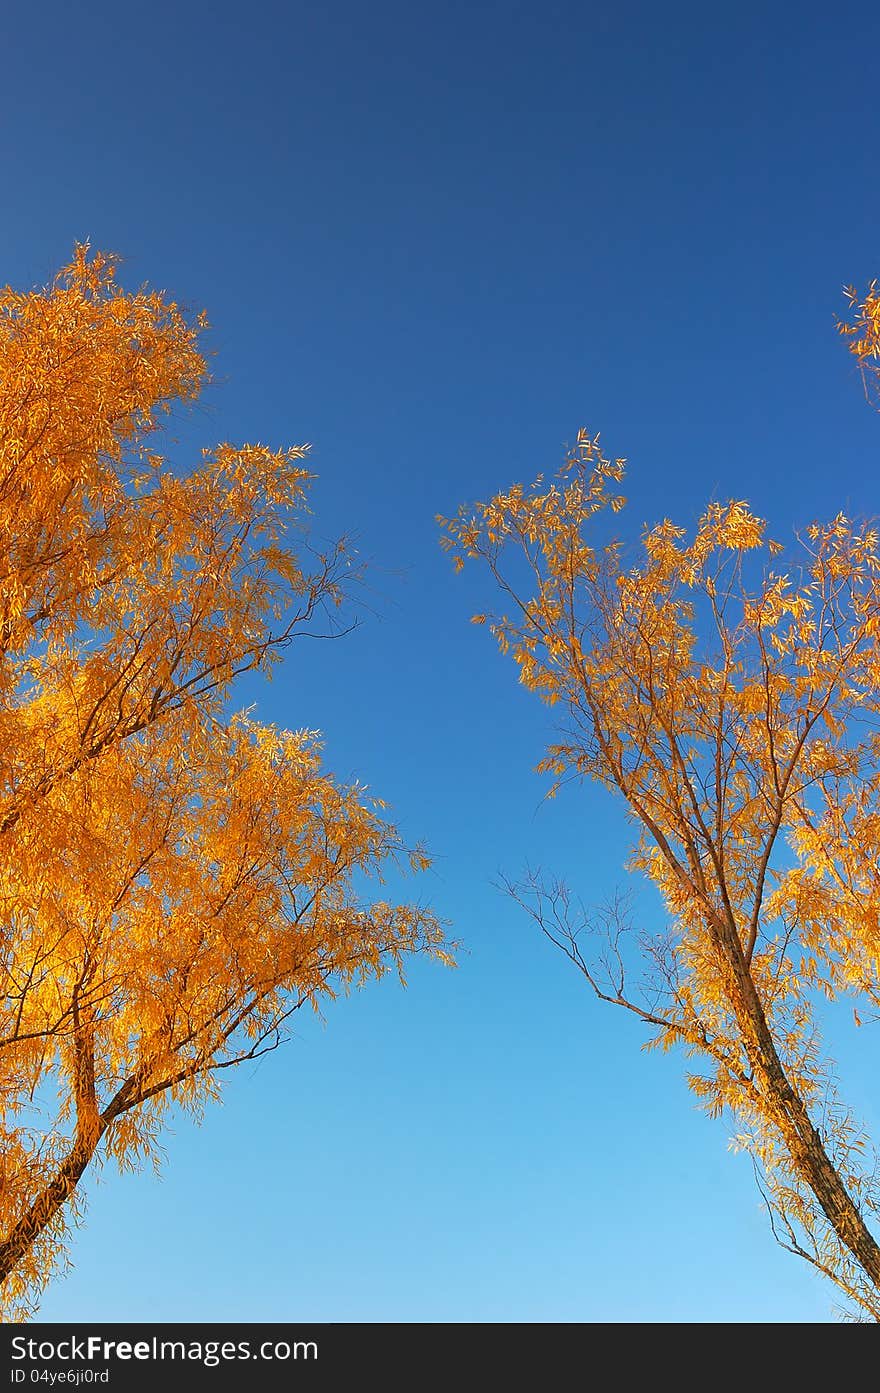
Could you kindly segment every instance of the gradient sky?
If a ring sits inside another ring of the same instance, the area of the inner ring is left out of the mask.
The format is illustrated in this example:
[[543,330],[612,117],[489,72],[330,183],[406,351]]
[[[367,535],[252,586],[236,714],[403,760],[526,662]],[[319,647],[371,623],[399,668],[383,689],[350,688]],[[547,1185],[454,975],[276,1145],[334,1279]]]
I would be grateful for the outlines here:
[[[266,720],[324,730],[328,767],[388,800],[407,836],[426,838],[437,862],[408,892],[429,899],[467,946],[457,972],[419,964],[405,993],[388,980],[299,1023],[293,1045],[236,1075],[201,1127],[177,1120],[160,1178],[104,1173],[73,1251],[74,1269],[44,1299],[43,1320],[816,1321],[832,1319],[833,1293],[772,1242],[746,1158],[729,1153],[726,1128],[697,1111],[679,1055],[643,1055],[641,1026],[600,1003],[492,883],[530,862],[561,873],[592,903],[624,883],[627,828],[620,810],[598,791],[572,789],[550,804],[533,769],[552,726],[469,616],[479,606],[477,576],[455,577],[438,547],[434,515],[557,465],[582,424],[630,461],[624,531],[666,515],[691,523],[707,498],[747,497],[780,536],[815,516],[876,510],[879,426],[834,326],[843,284],[880,276],[875,68],[880,22],[876,5],[537,3],[180,3],[44,4],[9,9],[4,27],[2,280],[44,284],[81,238],[123,255],[125,284],[149,282],[210,313],[217,383],[182,434],[180,452],[220,439],[313,444],[315,526],[327,537],[352,530],[371,565],[370,608],[357,632],[337,643],[294,646],[272,686],[242,692]],[[875,1027],[838,1047],[849,1096],[880,1137]]]

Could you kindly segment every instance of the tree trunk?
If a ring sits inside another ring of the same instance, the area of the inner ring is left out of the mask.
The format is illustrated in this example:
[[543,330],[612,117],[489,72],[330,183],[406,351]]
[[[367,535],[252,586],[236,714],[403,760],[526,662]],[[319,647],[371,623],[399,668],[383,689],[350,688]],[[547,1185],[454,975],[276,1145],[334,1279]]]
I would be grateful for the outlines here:
[[30,1247],[45,1229],[72,1194],[96,1150],[104,1129],[100,1128],[77,1140],[53,1178],[0,1245],[0,1281],[5,1280],[15,1269]]
[[803,1100],[790,1083],[778,1053],[736,929],[719,915],[714,917],[713,927],[730,974],[732,1003],[751,1062],[762,1081],[773,1120],[783,1136],[796,1172],[813,1193],[840,1242],[851,1254],[876,1288],[880,1291],[880,1247],[865,1223],[860,1211],[825,1150],[820,1134],[812,1123]]

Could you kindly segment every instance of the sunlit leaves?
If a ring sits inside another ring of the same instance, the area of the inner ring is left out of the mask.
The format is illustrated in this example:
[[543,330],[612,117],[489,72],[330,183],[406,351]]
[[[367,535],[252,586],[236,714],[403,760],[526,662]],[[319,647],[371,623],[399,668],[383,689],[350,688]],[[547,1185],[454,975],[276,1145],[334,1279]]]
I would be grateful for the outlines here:
[[222,444],[185,472],[162,457],[158,429],[170,411],[193,401],[208,379],[198,338],[206,323],[160,293],[121,291],[114,261],[79,247],[72,263],[45,291],[0,293],[0,972],[0,1267],[6,1313],[26,1310],[60,1259],[83,1168],[108,1154],[125,1170],[154,1157],[165,1114],[173,1102],[197,1114],[217,1093],[223,1069],[279,1045],[291,1014],[393,969],[402,975],[407,956],[423,951],[449,962],[441,926],[429,910],[368,893],[395,861],[420,871],[430,863],[421,847],[407,847],[366,788],[341,785],[323,770],[317,735],[261,725],[249,715],[230,716],[227,699],[237,674],[267,668],[301,631],[332,633],[350,568],[345,543],[313,552],[307,536],[308,449]]
[[[644,530],[639,554],[629,554],[612,532],[624,462],[604,459],[596,439],[584,432],[552,481],[513,487],[442,522],[443,544],[459,565],[482,561],[495,583],[499,610],[475,616],[513,660],[521,683],[554,708],[558,734],[539,767],[559,783],[591,777],[622,798],[639,832],[629,863],[657,887],[671,926],[660,942],[642,940],[650,971],[644,988],[630,990],[622,957],[610,976],[581,952],[579,930],[558,919],[559,900],[531,881],[520,899],[602,999],[626,1007],[650,1027],[649,1044],[681,1048],[708,1067],[688,1077],[710,1114],[727,1113],[761,1169],[763,1190],[787,1245],[805,1253],[871,1315],[880,1316],[880,1251],[862,1215],[880,1202],[862,1133],[845,1107],[835,1100],[816,1013],[821,997],[849,993],[880,1006],[880,742],[874,731],[880,708],[880,559],[877,530],[841,515],[809,527],[791,548],[767,536],[766,525],[743,500],[709,504],[691,530],[668,519]],[[863,330],[877,317],[869,298]],[[810,1118],[820,1109],[823,1140]]]
[[859,364],[867,397],[875,399],[880,405],[880,283],[872,281],[863,296],[853,287],[847,287],[844,292],[849,305],[851,318],[838,324],[839,331],[848,341],[849,350]]

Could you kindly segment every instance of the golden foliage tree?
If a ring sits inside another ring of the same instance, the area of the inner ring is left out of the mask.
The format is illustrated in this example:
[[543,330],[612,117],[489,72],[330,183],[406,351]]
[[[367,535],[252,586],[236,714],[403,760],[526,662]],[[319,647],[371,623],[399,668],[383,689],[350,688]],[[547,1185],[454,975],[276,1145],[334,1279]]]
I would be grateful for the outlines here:
[[[848,998],[858,1025],[880,1006],[880,549],[877,530],[844,517],[808,527],[791,553],[766,535],[765,525],[741,500],[708,506],[692,534],[667,520],[643,533],[641,558],[630,563],[601,516],[625,506],[618,490],[625,462],[605,459],[598,441],[583,431],[556,478],[516,487],[440,523],[457,568],[474,559],[487,566],[503,608],[491,615],[477,615],[519,667],[519,680],[560,714],[561,730],[539,767],[557,781],[594,779],[621,799],[638,831],[630,865],[655,883],[669,918],[661,936],[640,934],[621,899],[594,914],[584,911],[565,884],[534,873],[509,887],[602,999],[628,1009],[648,1027],[650,1045],[678,1046],[697,1064],[688,1081],[709,1112],[733,1119],[736,1143],[750,1152],[776,1237],[836,1283],[859,1318],[880,1320],[880,1247],[872,1227],[880,1216],[880,1191],[866,1135],[838,1094],[822,1044],[822,999]],[[879,304],[874,286],[846,332],[861,367],[870,368],[878,352]]]
[[[322,770],[316,734],[276,729],[228,712],[230,685],[241,672],[267,670],[287,642],[318,624],[332,628],[348,558],[341,543],[324,556],[311,551],[303,530],[308,482],[304,448],[220,447],[183,475],[156,454],[157,432],[172,405],[194,401],[207,378],[195,320],[161,293],[123,293],[114,278],[114,261],[78,247],[73,263],[44,292],[0,292],[0,971],[0,1270],[6,1316],[27,1314],[65,1250],[67,1231],[81,1204],[76,1187],[87,1167],[107,1156],[132,1169],[148,1158],[172,1102],[197,1112],[217,1091],[219,1071],[277,1046],[293,1010],[382,973],[418,950],[445,956],[441,926],[426,909],[363,899],[367,880],[400,855],[424,867],[362,788],[340,786]],[[294,526],[302,533],[295,555],[285,537]]]

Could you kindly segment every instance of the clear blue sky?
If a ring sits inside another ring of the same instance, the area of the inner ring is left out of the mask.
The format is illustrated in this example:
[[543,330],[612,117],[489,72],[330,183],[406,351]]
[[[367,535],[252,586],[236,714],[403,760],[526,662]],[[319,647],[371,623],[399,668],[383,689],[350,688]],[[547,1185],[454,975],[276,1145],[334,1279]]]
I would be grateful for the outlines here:
[[[419,966],[405,994],[389,981],[339,1003],[321,1023],[300,1020],[295,1044],[236,1077],[202,1127],[177,1122],[161,1178],[103,1176],[74,1249],[74,1269],[44,1300],[44,1320],[827,1320],[833,1295],[771,1241],[746,1159],[729,1154],[725,1129],[697,1112],[678,1057],[641,1054],[639,1025],[599,1003],[491,883],[529,861],[562,872],[591,901],[622,883],[627,836],[621,813],[599,793],[574,791],[547,805],[534,772],[549,722],[481,632],[467,625],[477,594],[469,576],[455,578],[437,545],[434,514],[555,465],[583,423],[630,460],[628,529],[666,513],[689,522],[709,495],[747,497],[781,534],[816,514],[876,510],[879,427],[833,325],[842,284],[879,276],[876,69],[880,19],[876,5],[508,3],[181,3],[64,5],[50,1],[9,11],[4,30],[2,280],[44,283],[80,238],[123,254],[128,284],[150,281],[209,313],[219,378],[192,426],[198,441],[314,442],[316,523],[327,536],[353,529],[372,564],[372,613],[348,640],[294,650],[271,688],[256,693],[265,718],[325,731],[328,766],[390,800],[407,835],[427,839],[437,864],[421,886],[469,949],[457,972]],[[845,1054],[850,1093],[880,1137],[876,1036],[862,1030],[860,1059]]]

